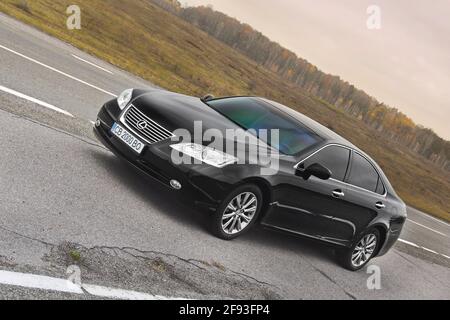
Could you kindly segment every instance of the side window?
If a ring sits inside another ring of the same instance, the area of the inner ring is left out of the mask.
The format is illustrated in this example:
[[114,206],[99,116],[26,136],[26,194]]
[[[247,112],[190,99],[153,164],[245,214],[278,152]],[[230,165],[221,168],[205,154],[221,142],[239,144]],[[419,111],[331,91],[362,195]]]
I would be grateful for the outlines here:
[[379,176],[377,188],[376,190],[376,194],[377,193],[381,195],[384,195],[386,191],[382,181],[380,177]]
[[333,173],[331,177],[337,180],[343,181],[348,167],[349,160],[350,154],[350,150],[342,147],[336,146],[328,146],[317,153],[303,162],[300,168],[306,168],[312,164],[318,163],[327,168]]
[[[379,176],[377,172],[373,166],[362,156],[355,152],[354,151],[353,156],[352,165],[348,183],[365,189],[374,192],[378,191]],[[384,189],[380,180],[381,187],[379,188]]]

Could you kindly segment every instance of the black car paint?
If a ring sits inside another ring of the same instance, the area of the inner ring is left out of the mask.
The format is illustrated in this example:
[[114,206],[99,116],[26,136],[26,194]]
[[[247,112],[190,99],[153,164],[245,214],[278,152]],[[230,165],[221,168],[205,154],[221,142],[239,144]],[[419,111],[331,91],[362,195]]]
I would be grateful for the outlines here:
[[[172,162],[170,145],[176,142],[168,140],[146,146],[139,156],[110,133],[113,122],[120,122],[121,111],[115,99],[106,103],[101,109],[98,115],[101,125],[95,127],[94,131],[105,146],[139,170],[170,188],[170,179],[181,181],[182,189],[174,192],[182,194],[186,200],[193,201],[196,205],[215,210],[228,193],[241,184],[248,182],[256,183],[263,191],[265,200],[264,213],[260,222],[263,226],[320,240],[340,246],[351,247],[363,232],[371,228],[377,228],[382,235],[382,246],[378,249],[377,256],[386,253],[399,237],[401,229],[406,218],[406,209],[404,204],[396,194],[386,177],[376,163],[356,147],[330,130],[308,118],[276,103],[271,106],[296,117],[324,138],[322,142],[295,156],[280,155],[278,174],[263,176],[259,173],[262,166],[233,164],[222,168],[218,168],[204,164],[176,165]],[[171,131],[181,128],[194,132],[194,121],[202,121],[204,130],[212,128],[222,130],[239,128],[236,124],[211,108],[201,99],[161,90],[134,90],[131,103],[159,124]],[[296,165],[325,146],[334,144],[342,146],[362,155],[371,162],[378,172],[386,190],[386,195],[377,194],[333,179],[321,180],[313,176],[306,180],[297,175]],[[341,198],[332,197],[335,190],[341,191],[346,195]],[[379,209],[375,206],[377,202],[382,202],[386,207]]]

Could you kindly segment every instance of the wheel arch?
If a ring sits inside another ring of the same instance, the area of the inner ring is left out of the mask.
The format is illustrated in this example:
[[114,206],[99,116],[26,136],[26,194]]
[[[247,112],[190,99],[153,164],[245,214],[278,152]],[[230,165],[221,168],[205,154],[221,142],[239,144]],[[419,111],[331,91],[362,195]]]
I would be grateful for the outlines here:
[[386,241],[387,237],[388,227],[381,223],[379,223],[371,226],[371,228],[375,229],[379,232],[380,236],[380,242],[378,246],[374,255],[373,255],[374,257],[377,256],[381,249],[384,245]]
[[260,221],[264,216],[267,212],[270,206],[270,203],[272,203],[272,197],[273,197],[270,183],[266,180],[260,177],[252,177],[244,179],[240,185],[249,183],[254,184],[259,187],[263,195],[263,204],[258,220]]

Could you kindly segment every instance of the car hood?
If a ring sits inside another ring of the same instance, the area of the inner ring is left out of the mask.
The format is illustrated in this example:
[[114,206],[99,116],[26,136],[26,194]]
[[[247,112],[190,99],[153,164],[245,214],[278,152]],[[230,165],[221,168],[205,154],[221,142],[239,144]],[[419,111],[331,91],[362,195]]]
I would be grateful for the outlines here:
[[[219,130],[222,134],[225,140],[227,129],[238,130],[242,128],[232,121],[228,119],[204,103],[198,98],[170,92],[161,90],[156,90],[141,95],[133,100],[132,104],[154,121],[168,130],[173,132],[179,129],[184,129],[188,130],[194,140],[194,132],[201,132],[202,136],[205,131],[211,129]],[[261,144],[268,146],[252,134],[246,132],[244,144]],[[267,147],[271,150],[277,152],[273,148]],[[199,123],[194,124],[199,121],[201,122],[201,127]]]

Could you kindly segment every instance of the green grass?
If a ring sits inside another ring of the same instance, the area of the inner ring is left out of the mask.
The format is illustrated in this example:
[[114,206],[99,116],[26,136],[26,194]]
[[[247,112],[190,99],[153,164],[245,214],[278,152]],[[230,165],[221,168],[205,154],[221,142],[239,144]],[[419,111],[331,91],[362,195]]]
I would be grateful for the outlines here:
[[81,253],[79,251],[75,250],[71,250],[69,253],[70,258],[75,262],[80,262],[81,258]]
[[1,11],[100,58],[169,90],[200,96],[210,92],[217,96],[240,95],[259,95],[281,102],[331,128],[374,157],[386,173],[396,190],[406,203],[442,219],[450,221],[450,173],[440,169],[407,149],[384,138],[376,131],[367,127],[364,123],[347,115],[337,108],[315,97],[311,97],[299,88],[284,81],[274,73],[264,68],[182,20],[164,11],[145,0],[124,1],[120,0],[76,0],[82,11],[82,30],[67,30],[65,9],[74,2],[70,0],[28,0],[1,0],[0,7]]

